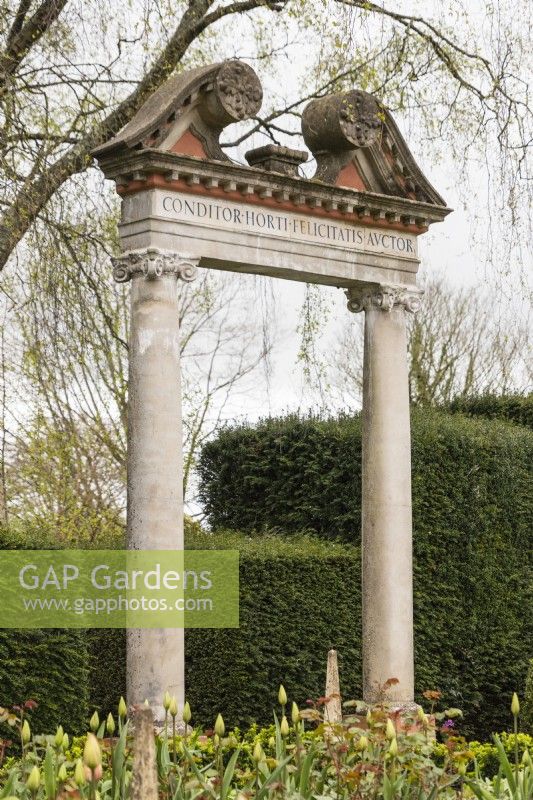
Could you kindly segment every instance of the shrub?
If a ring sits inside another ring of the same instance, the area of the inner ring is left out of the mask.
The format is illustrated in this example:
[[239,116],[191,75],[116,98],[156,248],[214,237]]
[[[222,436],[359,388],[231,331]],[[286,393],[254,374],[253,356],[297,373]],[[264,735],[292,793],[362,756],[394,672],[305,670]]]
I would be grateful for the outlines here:
[[521,719],[522,723],[522,727],[532,735],[533,735],[533,659],[530,659],[525,685],[524,696],[524,700],[522,706],[522,715]]
[[[417,692],[439,687],[448,703],[464,708],[466,735],[487,738],[507,711],[505,699],[524,684],[533,633],[531,568],[530,521],[533,515],[530,474],[533,434],[521,426],[418,409],[413,414],[413,468],[415,644]],[[204,448],[200,461],[203,500],[211,526],[236,526],[253,535],[260,544],[262,532],[276,527],[290,535],[307,528],[326,540],[341,539],[358,547],[360,532],[360,418],[351,416],[333,420],[301,419],[293,417],[225,430]],[[358,652],[360,645],[359,625],[353,624],[346,639],[335,642],[341,654],[346,647]],[[336,599],[337,609],[345,609],[354,599],[342,592]],[[357,585],[360,579],[358,561],[354,558],[349,584]],[[302,636],[299,652],[309,646]],[[288,650],[284,656],[289,665],[293,654]],[[325,611],[316,607],[316,618]],[[315,579],[320,583],[318,564]]]
[[533,429],[533,393],[526,395],[505,395],[501,396],[488,394],[478,396],[454,399],[448,409],[453,412],[460,412],[468,416],[479,416],[489,418],[495,418],[507,420]]
[[[0,706],[11,706],[29,699],[37,701],[38,705],[32,716],[36,731],[48,730],[68,719],[71,732],[82,732],[86,723],[88,707],[88,670],[85,632],[76,630],[36,630],[0,629]],[[0,550],[11,549],[50,549],[50,542],[37,535],[31,540],[12,530],[0,529]],[[12,732],[3,725],[2,735],[12,740]]]

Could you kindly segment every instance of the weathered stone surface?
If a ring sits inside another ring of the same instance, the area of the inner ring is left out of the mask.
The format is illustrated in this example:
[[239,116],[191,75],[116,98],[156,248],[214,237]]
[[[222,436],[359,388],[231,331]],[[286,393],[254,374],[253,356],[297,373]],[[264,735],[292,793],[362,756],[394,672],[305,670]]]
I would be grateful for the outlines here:
[[342,704],[338,666],[337,651],[332,649],[328,652],[325,694],[326,701],[324,707],[324,721],[333,724],[342,722]]
[[348,290],[349,308],[355,311],[365,310],[363,383],[362,494],[362,607],[363,629],[363,698],[368,704],[382,700],[382,686],[392,677],[399,682],[387,691],[387,701],[398,706],[413,704],[414,692],[411,471],[410,430],[406,324],[405,315],[408,308],[416,308],[419,295],[388,286],[363,286],[358,289]]
[[245,157],[250,166],[266,170],[268,172],[275,172],[292,176],[297,176],[299,166],[307,161],[309,156],[307,152],[270,144],[246,152]]
[[[189,259],[183,260],[177,254],[146,250],[123,254],[115,262],[115,273],[120,269],[119,280],[131,277],[131,318],[129,344],[127,532],[128,548],[138,550],[183,550],[183,470],[179,317],[177,284],[182,272],[194,266]],[[127,633],[127,681],[128,703],[134,705],[148,701],[159,723],[165,717],[162,703],[165,690],[176,696],[180,710],[184,702],[184,631],[178,628],[168,629],[129,629]]]
[[314,178],[327,183],[346,186],[391,196],[404,197],[444,207],[445,202],[420,170],[397,126],[388,110],[371,95],[362,91],[354,90],[347,93],[315,99],[305,108],[302,117],[302,130],[305,142],[317,160],[317,168]]
[[157,767],[155,747],[153,715],[150,708],[141,707],[135,709],[133,716],[134,734],[132,786],[132,800],[158,800],[158,786]]
[[262,97],[261,85],[253,69],[243,62],[232,60],[187,71],[172,77],[150,96],[130,122],[112,139],[95,150],[94,155],[100,159],[112,153],[119,153],[132,148],[157,148],[165,151],[173,149],[189,130],[201,142],[207,157],[228,161],[219,144],[219,136],[225,126],[255,115],[261,107]]
[[[412,563],[409,410],[405,315],[421,304],[415,281],[418,265],[417,238],[431,223],[443,220],[450,210],[419,168],[389,112],[373,97],[358,90],[313,101],[303,114],[303,137],[317,159],[317,172],[312,180],[296,176],[306,153],[272,146],[247,153],[250,166],[231,163],[220,147],[219,136],[226,124],[258,114],[262,96],[259,81],[249,66],[234,61],[202,67],[174,77],[159,89],[117,136],[94,152],[107,178],[114,180],[123,199],[120,235],[124,254],[113,261],[116,280],[132,282],[128,472],[128,539],[131,549],[183,549],[182,458],[177,280],[192,278],[197,266],[273,276],[347,288],[350,310],[366,312],[363,402],[363,675],[365,701],[375,702],[386,679],[398,678],[389,700],[404,707],[413,701]],[[128,636],[128,694],[131,703],[147,700],[162,718],[161,698],[167,688],[183,706],[184,631],[129,631]],[[332,654],[328,692],[334,696],[338,679]],[[330,713],[340,715],[337,704]]]

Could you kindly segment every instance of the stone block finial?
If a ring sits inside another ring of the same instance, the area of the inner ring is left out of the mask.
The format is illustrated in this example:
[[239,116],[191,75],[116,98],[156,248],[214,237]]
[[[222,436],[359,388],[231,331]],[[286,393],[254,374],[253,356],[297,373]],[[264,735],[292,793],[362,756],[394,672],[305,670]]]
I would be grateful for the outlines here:
[[302,132],[306,144],[316,158],[317,168],[314,178],[323,182],[357,190],[405,198],[439,206],[445,205],[443,198],[439,195],[421,171],[391,115],[382,102],[369,93],[355,89],[345,93],[330,95],[312,100],[305,108],[302,115]]
[[154,149],[221,161],[229,161],[219,143],[220,134],[227,125],[255,116],[260,109],[263,95],[260,81],[253,69],[245,63],[237,60],[231,60],[187,71],[171,77],[149,97],[129,122],[110,140],[93,151],[105,172],[106,163],[131,150]]

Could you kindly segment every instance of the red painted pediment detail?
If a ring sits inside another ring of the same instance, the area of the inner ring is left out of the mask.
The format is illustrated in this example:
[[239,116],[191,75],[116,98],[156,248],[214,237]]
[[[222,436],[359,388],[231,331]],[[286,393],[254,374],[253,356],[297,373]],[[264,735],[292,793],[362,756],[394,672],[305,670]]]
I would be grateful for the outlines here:
[[172,152],[204,159],[208,158],[202,143],[189,129],[168,149]]
[[340,187],[352,189],[359,191],[368,191],[369,189],[355,163],[351,162],[341,170],[336,178],[335,185]]

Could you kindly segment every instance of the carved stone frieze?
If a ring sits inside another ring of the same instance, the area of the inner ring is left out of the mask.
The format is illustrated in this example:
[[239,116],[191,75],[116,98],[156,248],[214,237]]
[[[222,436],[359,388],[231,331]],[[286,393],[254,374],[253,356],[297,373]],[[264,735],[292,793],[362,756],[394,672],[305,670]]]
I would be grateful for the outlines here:
[[134,275],[142,274],[147,280],[154,280],[168,274],[176,275],[180,279],[186,282],[191,282],[196,278],[198,260],[186,257],[174,252],[163,251],[156,248],[146,248],[148,249],[129,251],[111,259],[113,267],[113,278],[120,283],[128,282]]
[[391,312],[393,308],[399,306],[411,313],[415,313],[421,308],[423,290],[370,284],[347,289],[346,292],[348,309],[354,313],[358,313],[371,308],[377,308],[384,312]]

